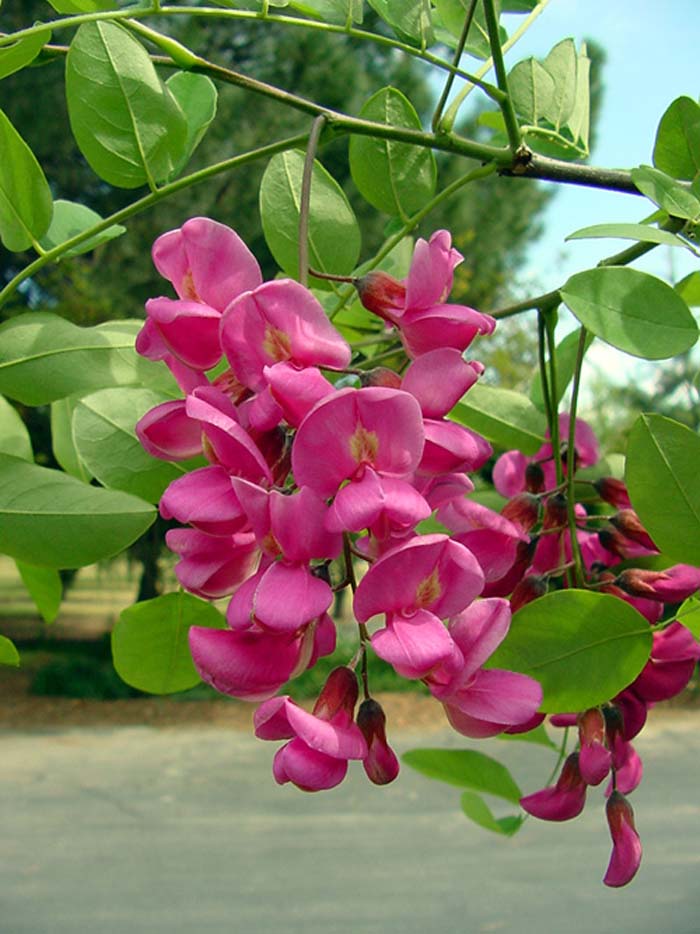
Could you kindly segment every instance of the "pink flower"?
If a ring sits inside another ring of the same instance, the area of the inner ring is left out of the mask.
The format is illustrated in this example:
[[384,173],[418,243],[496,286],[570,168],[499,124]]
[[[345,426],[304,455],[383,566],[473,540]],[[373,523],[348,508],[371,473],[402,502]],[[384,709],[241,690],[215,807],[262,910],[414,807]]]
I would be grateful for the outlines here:
[[534,816],[544,820],[561,821],[572,819],[581,813],[585,804],[587,785],[580,772],[579,765],[579,754],[575,752],[568,756],[555,786],[546,788],[522,798],[520,803],[524,810]]
[[222,466],[215,465],[197,469],[175,480],[168,486],[160,500],[160,513],[164,519],[175,519],[182,524],[190,524],[201,531],[211,535],[231,535],[245,530],[248,523],[248,519],[234,490],[230,474]]
[[136,424],[136,433],[143,448],[152,456],[162,459],[176,461],[188,459],[202,454],[202,433],[200,423],[187,415],[185,399],[161,403],[148,411]]
[[651,703],[671,699],[683,690],[692,676],[700,656],[700,644],[680,622],[674,621],[669,627],[653,633],[653,645],[650,658],[634,682],[630,685],[630,689],[647,703]]
[[291,782],[304,791],[316,791],[335,787],[346,776],[348,759],[366,759],[368,755],[367,744],[359,728],[352,720],[358,693],[357,677],[349,668],[341,667],[331,672],[311,714],[304,710],[287,696],[273,698],[261,704],[254,716],[256,737],[269,740],[292,739],[275,754],[273,769],[275,780],[280,784]]
[[613,848],[609,864],[603,882],[610,887],[618,887],[626,885],[635,875],[640,865],[642,854],[641,842],[635,827],[633,810],[626,798],[619,791],[614,791],[608,800],[606,807],[606,814],[613,843]]
[[483,571],[487,582],[498,580],[504,576],[515,563],[519,542],[529,542],[529,537],[520,528],[503,516],[474,501],[463,497],[453,499],[438,509],[437,519],[454,533],[453,537],[470,549],[477,559]]
[[182,586],[192,593],[207,599],[217,599],[232,593],[238,586],[252,574],[259,560],[259,551],[253,535],[246,532],[230,536],[211,536],[194,529],[171,529],[166,534],[166,543],[171,550],[180,555],[180,559],[175,566],[175,573]]
[[419,403],[425,418],[441,418],[445,416],[480,377],[484,369],[481,363],[465,361],[460,351],[453,348],[446,347],[434,350],[420,356],[410,364],[401,382],[401,388],[415,397]]

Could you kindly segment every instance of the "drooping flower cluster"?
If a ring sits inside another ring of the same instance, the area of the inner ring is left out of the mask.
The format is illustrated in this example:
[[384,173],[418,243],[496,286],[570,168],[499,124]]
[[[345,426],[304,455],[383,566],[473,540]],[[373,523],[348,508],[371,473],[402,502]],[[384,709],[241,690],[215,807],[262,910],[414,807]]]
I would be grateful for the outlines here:
[[[155,241],[154,263],[179,297],[151,299],[137,345],[139,352],[170,367],[184,397],[155,406],[136,427],[143,446],[156,457],[179,461],[202,455],[207,463],[170,484],[159,505],[163,517],[181,524],[167,533],[166,543],[179,557],[175,573],[185,589],[206,599],[228,598],[225,630],[192,627],[189,643],[197,672],[220,692],[260,704],[254,718],[257,737],[288,742],[275,754],[274,777],[309,792],[336,786],[345,776],[350,758],[361,760],[370,780],[383,785],[397,777],[399,763],[386,739],[384,712],[369,691],[364,662],[369,647],[404,677],[423,681],[457,731],[472,738],[528,730],[542,721],[540,684],[524,675],[485,666],[508,632],[513,611],[555,586],[567,586],[566,572],[574,560],[567,502],[554,465],[558,455],[548,441],[532,458],[510,451],[495,462],[494,483],[508,501],[500,515],[471,499],[470,473],[481,469],[494,453],[486,440],[447,416],[484,370],[463,356],[475,337],[492,333],[495,320],[467,307],[446,303],[459,256],[445,230],[417,243],[408,277],[402,283],[378,271],[354,281],[364,306],[381,317],[403,346],[410,363],[402,374],[357,359],[312,292],[290,278],[263,282],[256,260],[234,231],[207,218],[195,218]],[[582,811],[587,787],[609,777],[607,815],[615,848],[605,883],[622,886],[635,874],[642,852],[627,798],[641,778],[641,762],[630,742],[643,726],[648,706],[680,691],[693,673],[700,646],[678,621],[654,631],[652,656],[636,681],[601,709],[561,713],[552,723],[579,726],[579,750],[570,755],[555,786],[525,797],[521,805],[535,816],[562,821]],[[625,599],[655,625],[667,609],[700,587],[700,570],[679,565],[666,571],[615,570],[620,560],[657,551],[634,513],[623,485],[608,478],[598,484],[599,495],[617,509],[601,529],[581,504],[576,504],[576,541],[589,585]],[[278,690],[336,648],[336,625],[330,614],[335,594],[351,585],[360,648],[353,659],[331,673],[311,713]],[[574,452],[564,452],[564,470],[593,465],[599,454],[591,427],[577,421]],[[433,514],[449,534],[421,534],[418,525]],[[358,659],[362,659],[364,699],[356,716]],[[568,432],[568,416],[560,416],[561,436]],[[355,569],[364,561],[364,574],[355,585]]]
[[[625,600],[654,626],[665,620],[664,625],[654,629],[651,656],[637,678],[605,706],[576,713],[563,713],[550,717],[552,725],[578,728],[578,750],[568,756],[555,785],[524,797],[520,803],[527,812],[542,819],[560,821],[576,817],[584,808],[587,788],[608,778],[606,814],[615,846],[604,881],[609,886],[622,886],[631,880],[640,865],[641,847],[630,806],[625,797],[637,787],[642,777],[642,762],[631,742],[644,727],[649,707],[674,697],[686,687],[700,658],[700,644],[686,627],[672,617],[674,607],[700,588],[700,568],[680,564],[661,571],[627,567],[617,572],[616,565],[659,552],[632,508],[625,484],[607,476],[593,483],[601,501],[617,510],[612,514],[590,515],[582,504],[575,504],[576,546],[580,551],[587,585]],[[572,539],[567,519],[567,503],[555,473],[554,452],[549,441],[531,458],[513,450],[499,457],[492,472],[496,489],[509,500],[499,515],[463,499],[438,512],[444,524],[466,543],[466,535],[488,537],[494,552],[499,548],[502,562],[483,592],[508,596],[512,611],[546,593],[554,579],[559,586],[567,586],[565,571],[573,565]],[[575,425],[575,452],[564,460],[563,469],[593,466],[598,458],[598,445],[592,429],[581,419]],[[559,419],[561,437],[568,436],[569,418],[563,414]]]
[[[263,283],[256,261],[234,231],[206,218],[195,218],[156,240],[153,252],[156,267],[172,283],[179,298],[152,298],[136,347],[140,353],[168,364],[185,397],[154,408],[136,426],[143,446],[155,456],[178,461],[202,454],[209,462],[172,483],[161,498],[160,514],[185,526],[167,532],[167,545],[180,556],[175,571],[185,589],[209,600],[228,596],[227,629],[191,628],[191,654],[202,678],[227,695],[262,703],[254,721],[260,738],[291,740],[275,756],[274,777],[311,791],[334,786],[344,777],[349,759],[361,759],[371,780],[383,784],[397,776],[398,762],[386,741],[384,714],[368,692],[354,722],[358,677],[346,666],[333,671],[311,714],[277,693],[284,684],[336,648],[336,629],[329,614],[335,591],[354,579],[353,555],[370,565],[353,598],[362,651],[369,646],[405,677],[424,680],[456,729],[470,736],[488,736],[528,722],[542,701],[538,683],[523,675],[482,668],[507,633],[511,615],[506,599],[478,599],[485,585],[484,562],[468,542],[443,534],[417,534],[417,524],[473,489],[466,473],[479,469],[493,453],[485,439],[445,417],[484,370],[462,356],[477,334],[493,331],[494,320],[471,309],[445,303],[459,256],[445,230],[418,242],[408,278],[384,294],[388,280],[378,273],[357,284],[362,297],[395,326],[412,360],[404,375],[377,369],[353,386],[333,383],[351,362],[351,351],[312,292],[288,278]],[[376,617],[384,620],[371,634],[366,625]]]

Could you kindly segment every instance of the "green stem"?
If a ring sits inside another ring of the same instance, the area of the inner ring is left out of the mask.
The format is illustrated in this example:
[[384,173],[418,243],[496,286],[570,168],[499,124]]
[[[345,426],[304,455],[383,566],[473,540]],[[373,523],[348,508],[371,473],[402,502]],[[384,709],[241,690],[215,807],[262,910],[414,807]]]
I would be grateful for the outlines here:
[[545,409],[545,413],[548,426],[551,426],[553,417],[552,412],[552,398],[550,390],[547,364],[546,349],[546,322],[545,315],[542,309],[538,309],[537,321],[538,325],[538,351],[539,369],[542,387],[542,393]]
[[[453,85],[455,77],[454,72],[451,72],[447,78],[442,92],[435,109],[431,123],[433,132],[438,133],[441,129],[440,124],[443,111]],[[467,11],[462,31],[453,59],[453,65],[457,66],[460,61],[477,6],[478,0],[472,0]],[[451,127],[442,127],[443,132],[448,131]]]
[[558,417],[558,397],[556,348],[555,333],[556,324],[552,308],[544,313],[548,356],[551,414],[549,426],[554,459],[557,485],[561,485],[564,479],[561,452],[561,446]]
[[577,536],[577,530],[575,508],[575,479],[576,469],[575,436],[576,418],[582,366],[586,349],[587,333],[585,328],[581,326],[573,377],[567,450],[567,511],[576,586],[583,587],[585,583],[585,568],[579,542]]
[[511,150],[514,156],[522,144],[522,136],[509,91],[507,75],[500,40],[498,19],[495,8],[494,0],[483,0],[485,16],[489,37],[490,46],[499,89],[503,92],[504,98],[500,105],[503,116]]
[[321,133],[325,124],[325,117],[322,115],[315,118],[308,140],[303,170],[300,203],[299,230],[299,243],[298,247],[299,263],[298,275],[299,281],[303,286],[307,286],[309,270],[309,243],[308,239],[311,187],[314,161]]
[[147,209],[171,194],[206,180],[214,176],[262,158],[268,157],[277,153],[305,145],[308,138],[308,134],[302,134],[259,148],[212,165],[163,186],[156,192],[150,193],[61,244],[45,252],[22,270],[0,291],[0,307],[20,284],[49,263],[59,259],[69,250],[81,244],[111,226],[119,223]]
[[545,311],[550,308],[555,307],[561,303],[561,299],[559,290],[553,290],[553,291],[524,300],[491,312],[490,315],[497,319],[504,319],[521,313],[525,311],[536,309],[539,311]]

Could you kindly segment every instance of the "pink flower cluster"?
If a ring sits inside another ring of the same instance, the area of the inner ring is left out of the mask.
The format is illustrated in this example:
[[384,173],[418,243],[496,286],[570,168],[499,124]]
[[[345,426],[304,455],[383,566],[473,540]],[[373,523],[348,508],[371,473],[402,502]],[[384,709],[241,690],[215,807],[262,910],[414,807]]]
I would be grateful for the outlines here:
[[[642,777],[642,763],[631,742],[644,726],[650,706],[680,694],[690,679],[700,658],[700,644],[680,622],[669,617],[675,606],[700,588],[700,568],[678,565],[659,571],[630,568],[615,572],[621,562],[659,553],[632,507],[624,483],[608,476],[594,484],[601,499],[616,508],[614,515],[589,515],[583,504],[575,504],[576,536],[586,575],[586,584],[627,601],[654,626],[664,618],[668,621],[654,631],[651,656],[636,680],[603,707],[550,717],[553,726],[578,727],[578,750],[568,756],[555,785],[523,797],[520,805],[531,814],[542,819],[561,821],[576,817],[583,810],[588,786],[597,786],[609,775],[607,812],[614,848],[604,882],[612,887],[627,884],[635,874],[641,861],[641,848],[630,805],[624,797],[637,787]],[[497,490],[509,500],[499,515],[465,500],[452,502],[437,514],[458,539],[474,545],[474,537],[488,538],[495,553],[500,541],[501,564],[488,577],[483,593],[508,596],[512,611],[546,593],[551,583],[567,586],[565,571],[572,566],[572,544],[565,496],[556,482],[553,449],[549,441],[531,458],[513,450],[499,457],[492,475]],[[573,462],[575,469],[596,464],[599,446],[589,425],[578,419],[575,429],[575,453],[564,461],[564,470]],[[563,414],[558,421],[562,437],[568,436],[569,418]],[[478,548],[479,556],[490,549]]]
[[[386,739],[383,712],[367,689],[355,721],[358,680],[350,666],[332,672],[311,714],[277,691],[336,647],[336,629],[329,613],[337,590],[352,583],[361,657],[369,647],[404,677],[424,680],[456,729],[467,736],[490,736],[528,723],[542,702],[539,683],[523,675],[483,667],[509,629],[511,608],[500,595],[478,600],[500,556],[469,535],[419,534],[415,528],[436,509],[456,511],[472,485],[466,473],[480,469],[493,453],[485,439],[445,417],[484,369],[462,355],[477,334],[490,333],[496,322],[472,309],[446,303],[455,265],[461,260],[445,230],[418,244],[405,284],[374,273],[357,284],[363,299],[395,327],[412,361],[404,374],[376,371],[354,386],[334,384],[351,362],[352,350],[332,325],[314,294],[289,278],[263,282],[255,259],[234,231],[207,218],[195,218],[157,239],[152,252],[157,269],[172,283],[179,298],[158,297],[147,302],[147,320],[137,339],[137,351],[170,367],[185,397],[154,407],[136,426],[143,446],[156,457],[181,461],[202,454],[209,462],[170,484],[160,503],[161,514],[184,525],[167,532],[167,545],[180,556],[175,573],[185,589],[207,599],[229,597],[226,630],[193,627],[189,633],[193,661],[203,679],[225,694],[261,703],[255,715],[256,734],[263,739],[288,740],[275,757],[274,778],[310,791],[333,787],[345,776],[349,759],[360,759],[371,781],[383,784],[395,778],[399,764]],[[355,587],[354,559],[362,558],[369,567]]]

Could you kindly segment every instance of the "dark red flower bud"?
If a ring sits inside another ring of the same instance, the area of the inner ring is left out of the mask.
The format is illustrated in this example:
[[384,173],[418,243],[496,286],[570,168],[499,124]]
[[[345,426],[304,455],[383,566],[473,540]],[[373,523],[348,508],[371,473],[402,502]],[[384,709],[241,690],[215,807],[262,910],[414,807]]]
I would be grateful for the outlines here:
[[359,694],[357,677],[351,669],[341,665],[330,673],[313,708],[313,714],[321,719],[330,720],[341,710],[345,711],[351,720],[354,715],[354,708]]
[[679,564],[662,571],[656,571],[634,568],[623,571],[617,578],[615,583],[629,594],[665,603],[678,603],[688,598],[700,588],[700,568],[687,565]]
[[611,749],[614,745],[616,737],[620,737],[624,736],[624,720],[623,713],[619,706],[613,705],[606,705],[602,711],[605,723],[607,744]]
[[368,756],[362,761],[367,775],[374,784],[381,785],[388,784],[396,778],[399,772],[399,763],[397,758],[387,741],[385,731],[386,717],[380,704],[372,699],[366,699],[360,706],[356,721],[366,741],[368,749]]
[[618,791],[613,791],[606,804],[606,814],[613,843],[613,848],[609,864],[603,881],[608,886],[619,887],[627,884],[635,875],[640,865],[642,854],[641,842],[635,826],[633,809],[623,794]]
[[508,501],[502,510],[501,515],[520,527],[524,531],[528,532],[536,525],[539,520],[540,512],[540,502],[538,498],[530,493],[522,493],[517,495]]
[[403,310],[406,293],[405,285],[383,271],[373,271],[358,279],[354,283],[363,306],[384,319],[393,323]]
[[612,756],[610,751],[606,746],[606,726],[604,716],[600,708],[595,707],[587,710],[578,716],[578,727],[580,747],[579,765],[582,776],[588,785],[598,785],[610,771]]
[[546,594],[548,590],[548,582],[546,578],[535,575],[528,575],[515,587],[510,599],[511,611],[515,612],[526,604]]
[[656,551],[655,547],[649,548],[630,538],[623,534],[615,528],[611,526],[610,527],[601,529],[598,533],[598,538],[601,544],[604,548],[622,559],[635,558],[649,554]]
[[565,496],[561,492],[547,498],[545,506],[543,521],[543,530],[562,527],[566,525],[568,516],[567,509],[567,501]]
[[625,484],[621,481],[612,477],[603,477],[595,482],[594,486],[600,496],[603,500],[619,509],[631,508],[631,504]]
[[657,550],[656,546],[636,514],[633,509],[622,509],[614,516],[610,520],[613,526],[626,537],[653,551]]
[[395,389],[399,389],[402,383],[401,376],[394,371],[386,367],[376,367],[360,375],[360,379],[362,387],[382,387]]
[[[568,474],[569,461],[570,459],[568,445],[564,444],[561,449],[561,456],[563,469],[565,474]],[[574,473],[578,468],[580,459],[577,451],[574,448],[574,455],[573,459],[574,463]]]
[[525,475],[525,483],[527,491],[534,494],[543,492],[545,487],[545,479],[544,472],[540,464],[532,462],[526,466]]

